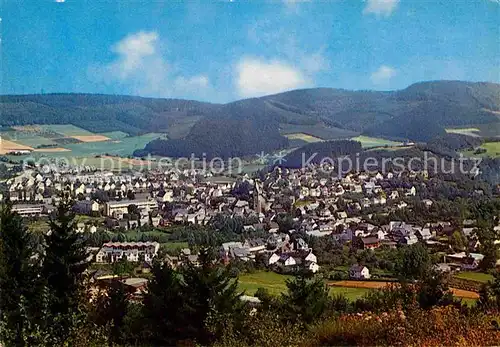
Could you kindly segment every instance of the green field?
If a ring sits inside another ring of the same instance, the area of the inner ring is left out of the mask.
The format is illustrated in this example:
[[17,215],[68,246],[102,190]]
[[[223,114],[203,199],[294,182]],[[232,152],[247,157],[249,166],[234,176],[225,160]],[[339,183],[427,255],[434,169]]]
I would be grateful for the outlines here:
[[165,136],[160,133],[149,133],[143,135],[131,137],[127,137],[114,141],[95,142],[71,144],[65,145],[64,148],[70,149],[71,156],[91,156],[107,154],[121,156],[130,156],[137,149],[143,149],[146,144],[153,140]]
[[290,134],[286,134],[285,137],[286,137],[290,140],[300,140],[304,141],[308,143],[319,142],[323,141],[321,138],[310,135],[303,133],[292,133]]
[[467,135],[477,137],[500,137],[500,122],[492,122],[494,123],[477,124],[473,124],[466,127],[451,127],[445,129],[447,133],[453,133]]
[[162,248],[168,251],[171,251],[180,250],[184,248],[188,248],[189,246],[188,242],[169,242],[167,243],[163,243],[159,246]]
[[485,273],[477,272],[471,272],[465,271],[467,272],[461,272],[454,275],[454,277],[462,279],[465,279],[478,282],[485,283],[491,280],[493,280],[493,276],[489,274]]
[[281,123],[280,126],[280,133],[284,136],[290,134],[296,134],[301,133],[309,135],[320,139],[327,140],[344,139],[352,137],[360,134],[352,131],[334,127],[327,127],[323,125],[319,124],[313,125],[300,125]]
[[498,142],[485,142],[481,147],[487,150],[486,155],[490,156],[491,157],[500,157],[500,141]]
[[121,131],[111,131],[113,132],[98,133],[98,135],[106,136],[107,137],[111,140],[120,140],[124,138],[130,136],[126,133]]
[[34,133],[27,132],[21,131],[7,131],[5,132],[1,132],[0,135],[6,139],[14,142],[34,148],[40,145],[58,145],[52,139],[40,136]]
[[388,146],[389,147],[398,146],[402,145],[402,143],[384,139],[366,136],[359,136],[351,138],[351,140],[358,141],[360,142],[363,148],[380,147]]
[[469,150],[461,152],[466,156],[475,157],[484,157],[499,158],[500,156],[500,141],[495,141],[497,142],[486,142],[484,143],[479,147],[486,150],[486,152],[477,154],[476,155],[475,150]]
[[[70,164],[87,165],[99,166],[102,161],[107,165],[113,160],[109,158],[103,160],[94,157],[101,156],[106,154],[114,156],[127,157],[132,155],[135,150],[144,148],[146,144],[155,139],[164,137],[164,134],[158,133],[149,133],[143,135],[123,138],[120,140],[96,142],[78,143],[59,145],[62,147],[71,150],[66,152],[41,153],[34,152],[27,156],[13,156],[12,159],[17,160],[21,160],[27,157],[31,157],[38,160],[43,157],[50,158],[59,158],[63,157],[70,159]],[[21,143],[28,145],[24,141]]]
[[37,125],[39,128],[45,131],[49,131],[61,134],[65,136],[88,136],[93,135],[95,134],[91,132],[81,128],[75,126],[71,124],[47,124],[43,125]]
[[[247,295],[254,295],[258,288],[264,288],[268,290],[271,295],[279,295],[282,293],[286,292],[287,288],[285,282],[288,279],[293,277],[291,276],[278,274],[273,272],[260,271],[260,272],[243,274],[239,278],[239,290],[245,291]],[[360,288],[334,287],[329,288],[330,295],[337,295],[341,294],[350,300],[355,300],[365,295],[370,289]]]
[[477,137],[479,137],[480,129],[479,129],[475,127],[470,127],[466,128],[447,128],[444,130],[448,133],[465,135]]
[[249,295],[254,295],[258,288],[264,288],[266,289],[271,293],[269,294],[278,295],[286,291],[286,286],[285,281],[290,278],[292,278],[292,276],[283,275],[272,272],[260,271],[262,272],[248,273],[239,276],[239,289],[243,291],[243,290]]

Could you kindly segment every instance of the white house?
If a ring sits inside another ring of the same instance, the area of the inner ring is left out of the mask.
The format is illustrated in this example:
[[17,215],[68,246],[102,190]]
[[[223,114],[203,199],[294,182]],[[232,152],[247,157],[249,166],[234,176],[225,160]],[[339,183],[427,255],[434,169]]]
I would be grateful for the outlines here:
[[274,264],[278,262],[280,258],[280,256],[275,253],[274,252],[268,260],[268,265],[270,265]]
[[349,277],[353,279],[369,279],[370,277],[369,269],[367,267],[358,265],[354,265],[350,267],[349,272]]
[[306,261],[317,263],[317,257],[311,252],[303,259]]

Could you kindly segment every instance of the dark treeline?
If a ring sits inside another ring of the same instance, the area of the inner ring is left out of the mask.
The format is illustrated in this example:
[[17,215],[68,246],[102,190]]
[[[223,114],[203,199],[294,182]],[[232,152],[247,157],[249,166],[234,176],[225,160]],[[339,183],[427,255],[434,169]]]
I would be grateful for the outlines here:
[[211,118],[213,119],[204,119],[195,124],[186,138],[175,140],[156,140],[149,143],[144,150],[137,150],[133,155],[140,156],[150,153],[154,155],[159,155],[173,157],[191,157],[192,154],[201,159],[205,153],[207,160],[216,157],[221,157],[225,159],[233,157],[239,157],[249,155],[254,155],[263,151],[267,153],[279,149],[285,148],[288,144],[288,140],[279,134],[277,123],[271,122],[258,122],[246,119]]
[[286,156],[280,166],[291,168],[300,168],[304,166],[304,163],[317,164],[324,163],[333,165],[337,163],[337,158],[343,156],[354,154],[362,152],[361,142],[349,140],[339,140],[337,141],[330,141],[311,143],[304,146],[294,151]]

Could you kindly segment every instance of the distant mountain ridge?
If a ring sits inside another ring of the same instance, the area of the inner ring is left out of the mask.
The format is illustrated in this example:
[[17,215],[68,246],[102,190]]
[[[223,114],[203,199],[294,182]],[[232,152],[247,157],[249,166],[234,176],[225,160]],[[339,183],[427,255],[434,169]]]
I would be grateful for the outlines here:
[[[0,125],[6,126],[32,124],[70,123],[94,132],[123,131],[132,134],[148,132],[166,132],[171,140],[151,144],[146,147],[147,152],[165,155],[173,154],[178,155],[205,148],[214,148],[212,155],[225,155],[229,153],[248,154],[287,146],[287,139],[280,136],[280,129],[291,126],[322,128],[350,134],[356,133],[393,139],[407,139],[415,141],[427,141],[444,133],[445,127],[490,124],[494,127],[500,125],[500,84],[483,82],[443,81],[418,82],[400,91],[354,91],[326,88],[303,89],[223,104],[215,104],[188,100],[147,98],[127,96],[80,94],[10,95],[0,96]],[[237,130],[238,127],[247,127],[248,132]]]

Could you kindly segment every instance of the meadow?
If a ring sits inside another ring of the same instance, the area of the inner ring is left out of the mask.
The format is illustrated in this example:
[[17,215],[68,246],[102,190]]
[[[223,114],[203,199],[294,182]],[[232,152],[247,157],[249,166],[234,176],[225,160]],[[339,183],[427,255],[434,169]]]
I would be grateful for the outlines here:
[[465,135],[477,137],[480,137],[480,129],[479,129],[475,127],[471,127],[467,128],[447,128],[444,130],[448,133]]
[[[253,273],[246,273],[239,276],[239,290],[244,291],[248,295],[254,295],[258,288],[264,288],[268,290],[271,295],[279,295],[287,291],[286,280],[292,278],[292,276],[279,274],[272,272],[261,271]],[[342,294],[349,300],[353,301],[365,295],[370,289],[362,288],[334,287],[333,286],[328,289],[331,296]]]
[[300,140],[304,141],[308,143],[318,142],[323,141],[321,138],[313,136],[308,134],[302,133],[293,133],[284,135],[286,137],[290,140]]
[[447,128],[444,130],[448,133],[462,134],[470,136],[487,138],[490,137],[500,137],[500,122],[494,122],[492,123],[480,124],[476,124],[470,125],[466,127],[453,127]]
[[469,150],[461,152],[466,156],[477,157],[483,157],[500,158],[500,141],[487,141],[489,142],[484,142],[479,148],[486,150],[485,152],[481,153],[476,153],[475,150]]
[[126,158],[132,155],[135,150],[144,148],[147,143],[158,138],[165,138],[165,134],[159,133],[149,133],[137,136],[130,136],[124,132],[118,131],[103,133],[94,133],[70,124],[48,124],[40,125],[21,126],[2,131],[0,135],[3,140],[3,145],[0,149],[0,155],[14,150],[29,149],[34,151],[28,155],[12,156],[15,161],[30,158],[38,160],[42,158],[62,158],[68,160],[71,165],[84,165],[100,167],[107,169],[127,168],[143,164]]
[[360,142],[363,148],[383,147],[385,146],[392,147],[397,146],[401,146],[402,144],[403,143],[399,142],[378,138],[366,136],[356,136],[350,139],[356,141]]
[[466,272],[461,272],[454,275],[454,277],[462,279],[465,279],[478,282],[485,283],[489,281],[493,280],[493,276],[489,274],[485,273],[477,272],[464,271]]

